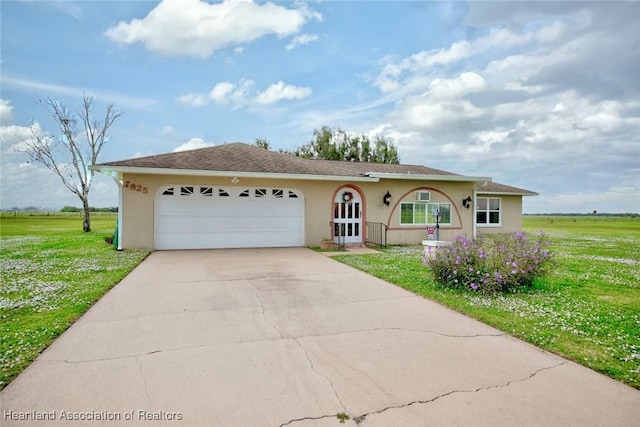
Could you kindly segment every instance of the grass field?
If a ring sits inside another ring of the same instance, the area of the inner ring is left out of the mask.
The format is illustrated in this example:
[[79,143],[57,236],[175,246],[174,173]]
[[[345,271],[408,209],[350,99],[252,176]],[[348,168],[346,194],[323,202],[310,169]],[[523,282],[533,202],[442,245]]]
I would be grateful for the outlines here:
[[[341,261],[460,311],[527,341],[611,376],[640,389],[640,219],[609,217],[553,217],[527,216],[523,219],[525,232],[536,233],[542,228],[552,241],[551,251],[558,262],[552,273],[537,282],[532,290],[523,293],[492,296],[441,289],[433,282],[427,269],[421,263],[421,247],[390,247],[380,254],[337,256]],[[81,217],[77,214],[34,215],[5,213],[0,219],[0,389],[4,387],[77,318],[149,254],[145,251],[116,251],[102,239],[113,234],[116,214],[92,214],[92,233],[81,232]]]
[[115,251],[112,246],[105,243],[104,237],[113,236],[116,214],[92,214],[92,233],[82,232],[82,220],[79,214],[69,214],[37,215],[4,213],[0,220],[0,389],[4,387],[36,358],[45,348],[98,299],[132,270],[149,253],[145,251]]
[[547,350],[559,354],[635,387],[640,389],[640,218],[537,216],[525,216],[523,220],[524,232],[536,234],[542,228],[552,242],[550,249],[557,263],[551,273],[536,282],[534,288],[526,292],[514,294],[489,296],[477,294],[471,291],[457,291],[442,289],[434,283],[427,268],[421,264],[421,247],[391,247],[378,254],[337,256],[336,259],[464,313]]

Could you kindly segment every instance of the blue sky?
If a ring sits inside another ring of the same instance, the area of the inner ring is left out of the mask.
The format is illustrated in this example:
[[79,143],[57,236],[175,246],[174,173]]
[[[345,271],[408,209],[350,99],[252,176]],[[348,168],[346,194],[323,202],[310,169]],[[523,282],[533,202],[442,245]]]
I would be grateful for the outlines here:
[[[381,135],[397,145],[402,163],[423,165],[475,176],[492,176],[495,181],[539,192],[541,196],[524,198],[525,213],[560,212],[640,212],[640,2],[628,2],[375,1],[261,2],[246,0],[207,2],[194,0],[134,1],[1,1],[1,63],[0,92],[1,208],[30,205],[55,208],[80,203],[53,174],[15,150],[31,125],[54,137],[57,127],[38,100],[50,97],[79,110],[83,93],[94,97],[98,114],[110,100],[125,111],[112,128],[100,161],[108,161],[238,141],[252,143],[258,138],[267,138],[274,149],[293,149],[311,140],[313,130],[326,125],[372,136]],[[117,187],[108,177],[97,176],[90,198],[92,206],[117,206]]]

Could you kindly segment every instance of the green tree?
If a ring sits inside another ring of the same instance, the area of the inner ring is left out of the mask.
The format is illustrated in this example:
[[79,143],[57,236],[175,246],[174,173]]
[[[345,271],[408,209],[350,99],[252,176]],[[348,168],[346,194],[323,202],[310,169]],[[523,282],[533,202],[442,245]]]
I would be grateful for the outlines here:
[[61,208],[60,212],[80,212],[83,210],[77,207],[69,206],[68,205]]
[[371,162],[378,163],[399,164],[400,161],[396,147],[391,143],[387,141],[380,136],[375,137],[375,146],[374,150],[371,154]]
[[303,145],[293,152],[296,156],[306,158],[332,160],[342,160],[360,162],[382,163],[399,164],[400,161],[397,150],[393,143],[380,136],[375,137],[373,144],[369,137],[363,134],[359,135],[350,134],[339,128],[334,129],[324,125],[320,130],[314,130],[313,139],[308,143]]
[[254,144],[255,145],[262,148],[269,150],[271,147],[269,141],[265,138],[256,138]]

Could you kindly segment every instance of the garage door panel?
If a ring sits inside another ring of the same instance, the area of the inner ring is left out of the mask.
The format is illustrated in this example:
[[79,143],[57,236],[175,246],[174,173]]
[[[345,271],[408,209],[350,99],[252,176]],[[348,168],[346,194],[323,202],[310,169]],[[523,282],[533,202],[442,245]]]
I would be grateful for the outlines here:
[[219,188],[209,187],[205,190],[201,190],[204,186],[193,186],[193,193],[182,194],[179,187],[173,187],[173,191],[168,191],[171,187],[161,188],[156,196],[155,229],[156,249],[186,249],[303,246],[304,242],[304,199],[302,193],[293,189],[249,188]]

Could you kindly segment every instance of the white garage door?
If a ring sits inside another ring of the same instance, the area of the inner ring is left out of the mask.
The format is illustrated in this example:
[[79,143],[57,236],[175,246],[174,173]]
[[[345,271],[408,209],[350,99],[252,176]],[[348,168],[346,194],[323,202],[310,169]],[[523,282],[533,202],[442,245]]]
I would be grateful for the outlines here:
[[304,198],[300,191],[286,188],[220,187],[201,185],[175,185],[160,188],[156,194],[155,213],[155,249],[194,249],[217,248],[271,247],[304,246]]

